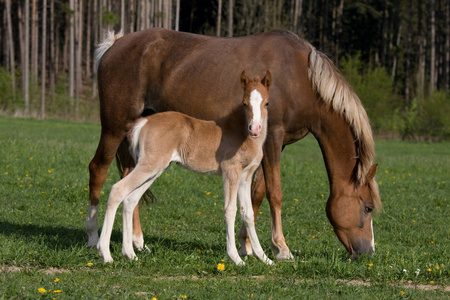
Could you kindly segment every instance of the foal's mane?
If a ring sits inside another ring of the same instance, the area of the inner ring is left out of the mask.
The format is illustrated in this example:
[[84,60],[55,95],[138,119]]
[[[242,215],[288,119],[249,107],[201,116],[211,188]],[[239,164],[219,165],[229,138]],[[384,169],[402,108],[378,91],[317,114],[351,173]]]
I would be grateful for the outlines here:
[[323,101],[331,106],[333,110],[337,112],[345,118],[346,122],[350,125],[355,141],[357,160],[354,176],[355,186],[363,186],[366,182],[366,176],[372,163],[375,154],[373,137],[371,128],[367,114],[358,96],[340,72],[326,55],[318,51],[310,44],[305,41],[305,43],[310,49],[308,75],[312,83],[313,87]]

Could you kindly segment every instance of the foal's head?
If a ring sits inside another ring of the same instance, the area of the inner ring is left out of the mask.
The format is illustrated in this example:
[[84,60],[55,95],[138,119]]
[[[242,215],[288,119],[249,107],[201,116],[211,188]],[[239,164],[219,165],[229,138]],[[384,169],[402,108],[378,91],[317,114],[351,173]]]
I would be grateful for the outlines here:
[[248,127],[249,133],[252,138],[257,138],[261,135],[262,126],[266,126],[267,116],[267,107],[269,103],[269,96],[268,91],[271,84],[271,75],[268,70],[262,80],[257,76],[251,81],[244,70],[241,75],[241,84],[244,90],[243,105],[244,105],[248,121]]

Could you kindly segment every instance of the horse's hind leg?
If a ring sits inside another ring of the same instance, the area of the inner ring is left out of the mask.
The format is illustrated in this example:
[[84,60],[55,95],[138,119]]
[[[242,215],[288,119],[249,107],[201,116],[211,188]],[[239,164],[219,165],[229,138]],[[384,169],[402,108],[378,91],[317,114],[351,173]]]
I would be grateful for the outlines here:
[[98,232],[98,224],[97,219],[99,199],[101,187],[102,187],[106,180],[108,169],[114,158],[117,150],[121,142],[125,136],[125,132],[121,135],[114,135],[105,131],[107,130],[102,130],[102,133],[96,153],[89,165],[90,176],[89,185],[90,189],[89,198],[89,207],[85,224],[85,230],[88,237],[88,247],[93,247],[97,245],[99,239]]

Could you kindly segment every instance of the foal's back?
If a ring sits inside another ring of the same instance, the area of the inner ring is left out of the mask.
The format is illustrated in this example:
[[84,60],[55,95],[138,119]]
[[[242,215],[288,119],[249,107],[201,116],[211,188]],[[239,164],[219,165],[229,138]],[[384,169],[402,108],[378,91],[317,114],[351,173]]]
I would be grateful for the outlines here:
[[139,157],[138,163],[144,163],[167,162],[174,161],[191,170],[201,173],[221,174],[221,168],[220,163],[222,160],[221,153],[227,138],[224,138],[224,126],[213,121],[207,121],[196,119],[181,113],[169,111],[167,112],[159,113],[139,119],[136,123],[135,129],[131,133],[131,139],[130,144],[134,145],[132,151],[135,157]]

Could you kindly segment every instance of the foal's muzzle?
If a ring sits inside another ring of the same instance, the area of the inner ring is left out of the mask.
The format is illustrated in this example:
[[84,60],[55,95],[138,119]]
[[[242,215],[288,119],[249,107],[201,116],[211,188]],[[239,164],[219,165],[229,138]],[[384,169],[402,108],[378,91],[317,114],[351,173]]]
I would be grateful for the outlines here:
[[252,122],[249,126],[250,137],[251,136],[253,138],[258,138],[260,135],[262,128],[261,124],[252,124]]

